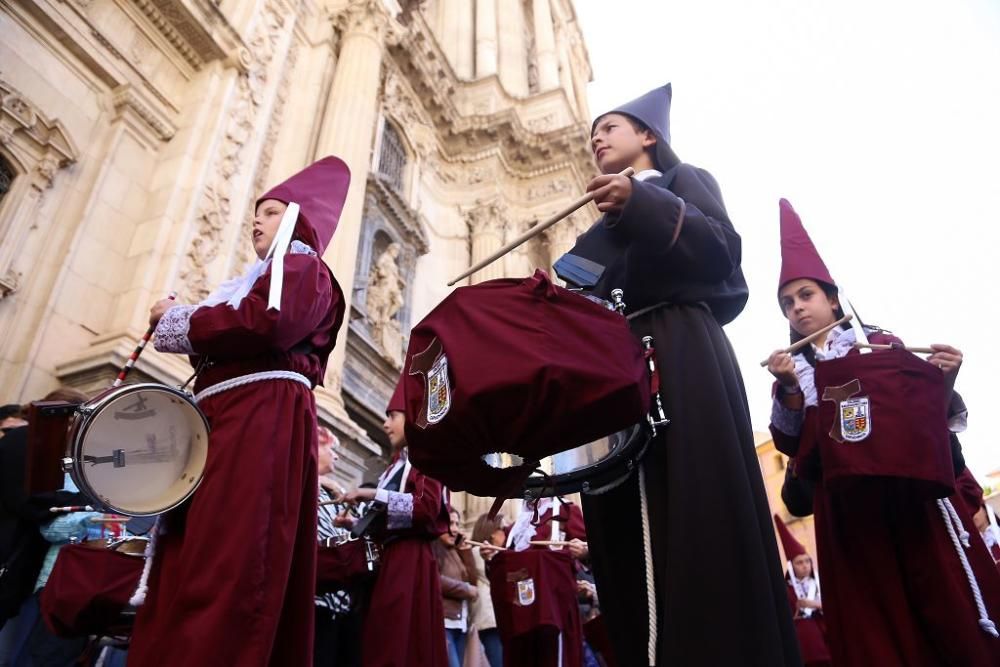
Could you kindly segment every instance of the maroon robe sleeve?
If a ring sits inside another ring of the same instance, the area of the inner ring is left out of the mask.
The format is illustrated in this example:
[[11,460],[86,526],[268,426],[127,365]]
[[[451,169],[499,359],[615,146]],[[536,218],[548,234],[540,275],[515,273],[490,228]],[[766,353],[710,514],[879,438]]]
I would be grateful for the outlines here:
[[390,533],[410,535],[438,536],[449,530],[449,519],[443,498],[444,489],[441,483],[420,473],[416,468],[411,468],[405,488],[405,492],[388,492],[387,507],[388,511],[386,527]]
[[214,306],[198,308],[191,313],[188,334],[192,350],[197,354],[206,354],[222,358],[242,357],[274,351],[287,351],[306,338],[322,323],[339,298],[334,291],[329,271],[318,257],[303,253],[286,255],[284,263],[284,278],[280,310],[267,309],[270,284],[270,269],[256,282],[250,292],[235,309],[225,303]]
[[587,541],[587,537],[583,514],[579,506],[573,503],[569,503],[564,507],[568,508],[568,517],[563,526],[563,529],[567,540],[578,539],[585,542]]
[[[669,266],[664,268],[668,273],[682,275],[687,279],[709,282],[716,282],[728,279],[741,264],[741,238],[730,221],[724,206],[718,184],[708,172],[697,168],[676,177],[688,179],[706,195],[699,198],[701,208],[692,202],[685,202],[671,191],[656,185],[633,179],[631,195],[620,214],[605,216],[606,224],[619,230],[634,240],[638,241],[652,253],[661,253],[669,249]],[[674,246],[670,248],[682,214],[683,220]]]

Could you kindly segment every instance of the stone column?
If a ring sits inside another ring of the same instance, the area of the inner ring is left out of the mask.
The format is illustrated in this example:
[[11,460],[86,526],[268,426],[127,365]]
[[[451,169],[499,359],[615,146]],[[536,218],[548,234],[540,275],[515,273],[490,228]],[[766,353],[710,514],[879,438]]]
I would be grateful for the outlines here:
[[462,0],[459,6],[458,17],[458,28],[455,38],[457,42],[456,59],[454,64],[457,77],[461,80],[472,80],[475,75],[475,22],[473,13],[474,5],[470,0]]
[[[320,131],[316,158],[331,154],[342,158],[351,169],[352,181],[336,233],[324,256],[343,289],[349,313],[361,230],[367,178],[370,167],[370,157],[375,130],[384,40],[389,20],[382,0],[351,0],[336,18],[343,28],[340,53],[325,111],[326,118]],[[319,395],[332,398],[335,404],[331,406],[341,418],[346,419],[341,392],[341,374],[344,367],[349,316],[340,330],[336,346],[329,361],[326,382],[327,391]]]
[[533,14],[538,73],[539,92],[558,88],[560,84],[558,63],[555,45],[554,29],[550,5],[550,0],[533,0]]
[[[580,213],[576,213],[566,220],[560,222],[546,230],[545,235],[548,247],[550,269],[558,259],[575,245],[577,238],[586,228],[581,221]],[[554,269],[550,274],[555,276]]]
[[[502,247],[504,236],[504,220],[500,206],[498,202],[494,201],[482,205],[468,212],[467,216],[469,223],[471,235],[471,264],[475,264],[491,255]],[[470,276],[470,284],[503,277],[505,273],[504,269],[505,263],[502,258]]]
[[476,26],[475,34],[476,44],[475,60],[476,76],[480,78],[492,75],[497,73],[497,25],[496,0],[476,0],[476,11],[475,18]]
[[524,17],[520,0],[497,0],[498,49],[499,53],[498,73],[502,85],[506,91],[512,95],[520,97],[527,96],[529,91],[528,80],[527,51]]

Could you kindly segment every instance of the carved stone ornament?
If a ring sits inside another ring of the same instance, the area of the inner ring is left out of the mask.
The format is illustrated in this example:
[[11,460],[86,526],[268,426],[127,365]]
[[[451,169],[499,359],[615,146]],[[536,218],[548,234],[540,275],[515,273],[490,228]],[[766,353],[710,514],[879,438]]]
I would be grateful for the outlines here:
[[368,280],[365,306],[372,336],[385,354],[398,366],[402,364],[402,334],[397,315],[404,304],[404,284],[398,264],[400,249],[399,243],[390,243],[372,265]]
[[505,216],[504,209],[499,200],[492,200],[465,211],[465,215],[471,234],[475,237],[486,234],[495,235],[502,239],[507,221]]
[[244,148],[252,135],[257,124],[268,75],[268,67],[275,56],[275,48],[281,36],[285,21],[281,0],[267,0],[249,42],[250,64],[246,71],[238,71],[235,98],[226,114],[229,120],[212,168],[208,183],[203,189],[196,219],[196,229],[180,274],[187,300],[194,303],[203,299],[209,292],[207,269],[219,255],[224,232],[230,221],[235,177],[245,163]]
[[0,79],[0,145],[5,147],[24,165],[30,168],[35,176],[34,185],[41,190],[48,188],[58,170],[76,161],[78,154],[76,147],[58,121],[47,119],[40,111],[9,84]]

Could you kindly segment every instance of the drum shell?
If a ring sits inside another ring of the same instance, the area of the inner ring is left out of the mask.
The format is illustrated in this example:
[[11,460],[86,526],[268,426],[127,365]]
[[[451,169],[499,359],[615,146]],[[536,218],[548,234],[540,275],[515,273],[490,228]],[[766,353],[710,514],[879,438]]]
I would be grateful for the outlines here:
[[[831,490],[852,479],[867,477],[890,477],[908,481],[914,493],[927,498],[947,497],[954,492],[955,483],[948,431],[946,389],[941,370],[901,348],[864,354],[850,354],[842,358],[817,363],[815,375],[818,407],[815,438],[818,444],[824,481]],[[823,399],[824,390],[846,385],[856,380],[861,384],[857,396],[867,398],[869,402],[870,433],[863,440],[841,442],[831,436],[831,428],[839,425],[841,418],[838,403]]]
[[[412,461],[417,468],[451,488],[486,496],[504,494],[519,485],[528,472],[517,468],[497,470],[482,463],[481,456],[496,452],[515,454],[530,462],[573,448],[634,425],[645,417],[650,398],[648,377],[641,344],[631,331],[625,318],[552,283],[543,271],[530,278],[495,280],[457,289],[412,330],[403,380],[406,411],[406,434]],[[437,423],[420,424],[420,414],[426,414],[427,378],[414,370],[413,359],[438,339],[448,360],[452,402],[446,415]]]
[[[153,516],[177,507],[192,494],[200,483],[207,457],[207,440],[209,429],[208,420],[188,396],[182,392],[167,386],[154,383],[139,383],[110,388],[78,407],[70,422],[67,439],[67,451],[66,456],[68,471],[80,491],[92,499],[95,505],[126,516]],[[120,397],[145,391],[168,394],[190,407],[191,414],[197,414],[203,427],[203,439],[197,453],[190,454],[199,458],[190,467],[198,473],[191,472],[192,479],[186,484],[184,490],[166,498],[155,506],[138,509],[111,501],[92,485],[87,474],[87,464],[83,459],[83,452],[88,432],[94,421]]]
[[[371,579],[375,574],[375,568],[369,569],[366,539],[353,539],[332,546],[319,545],[317,555],[317,593],[325,593],[347,588]],[[377,566],[377,559],[373,565]]]
[[488,575],[498,630],[505,642],[542,629],[550,628],[556,631],[568,631],[571,624],[580,625],[575,572],[573,558],[566,552],[559,552],[546,549],[529,549],[519,552],[508,550],[498,552],[491,561]]
[[94,548],[85,544],[75,544],[62,547],[46,584],[42,590],[39,602],[42,616],[51,630],[59,636],[76,637],[90,634],[105,635],[128,629],[128,621],[121,616],[138,585],[144,562],[142,557],[118,552],[108,548]]

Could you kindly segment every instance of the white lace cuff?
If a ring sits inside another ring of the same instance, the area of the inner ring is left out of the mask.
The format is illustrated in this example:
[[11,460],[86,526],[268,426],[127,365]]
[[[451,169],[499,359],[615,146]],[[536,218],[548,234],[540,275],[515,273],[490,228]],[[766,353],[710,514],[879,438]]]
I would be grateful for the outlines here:
[[967,429],[968,421],[968,410],[964,410],[949,417],[948,422],[948,428],[953,433],[962,433]]
[[194,353],[191,343],[188,337],[191,316],[198,306],[194,305],[178,305],[172,307],[165,312],[159,321],[155,330],[154,346],[157,351],[173,353],[190,354]]
[[772,404],[771,423],[781,432],[789,436],[798,436],[801,431],[804,415],[804,410],[793,410],[788,408],[781,403],[778,397],[774,397]]
[[389,530],[410,528],[412,526],[413,512],[413,498],[412,494],[395,492],[388,492],[387,513],[387,522],[386,526]]

